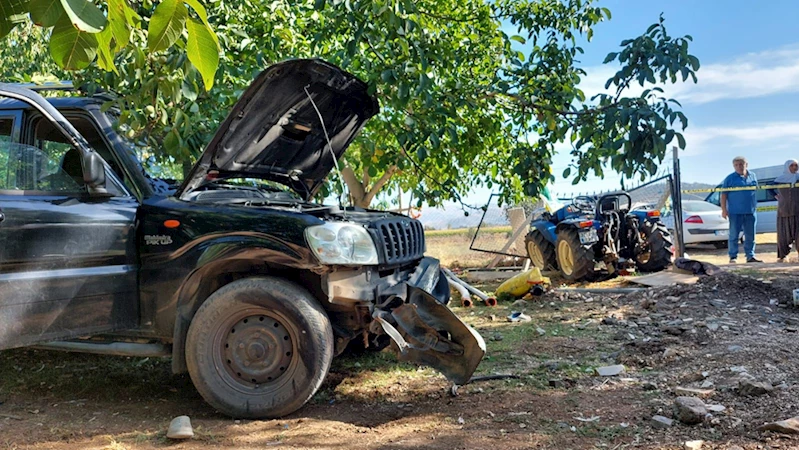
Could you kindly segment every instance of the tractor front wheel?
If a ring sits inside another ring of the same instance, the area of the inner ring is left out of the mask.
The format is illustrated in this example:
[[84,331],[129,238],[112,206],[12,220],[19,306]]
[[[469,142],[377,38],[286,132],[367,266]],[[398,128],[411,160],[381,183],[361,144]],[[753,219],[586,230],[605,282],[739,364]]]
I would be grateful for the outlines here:
[[566,279],[570,281],[576,281],[585,278],[593,272],[594,266],[594,258],[592,250],[581,245],[577,229],[563,229],[558,234],[557,249],[556,247],[557,260],[560,270]]
[[533,266],[539,268],[540,270],[557,269],[554,245],[547,240],[541,232],[537,230],[532,230],[525,238],[526,248],[528,256],[531,260]]

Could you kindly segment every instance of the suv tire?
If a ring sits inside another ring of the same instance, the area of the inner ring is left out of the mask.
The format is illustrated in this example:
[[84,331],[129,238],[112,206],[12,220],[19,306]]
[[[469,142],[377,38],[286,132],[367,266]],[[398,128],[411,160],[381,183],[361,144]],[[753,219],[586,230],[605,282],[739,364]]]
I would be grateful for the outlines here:
[[211,295],[198,310],[189,327],[186,343],[186,356],[189,373],[196,388],[207,402],[220,411],[233,417],[250,418],[276,418],[292,413],[304,405],[320,387],[329,370],[333,355],[333,336],[331,324],[324,310],[305,289],[285,280],[272,277],[260,277],[239,280],[226,285]]

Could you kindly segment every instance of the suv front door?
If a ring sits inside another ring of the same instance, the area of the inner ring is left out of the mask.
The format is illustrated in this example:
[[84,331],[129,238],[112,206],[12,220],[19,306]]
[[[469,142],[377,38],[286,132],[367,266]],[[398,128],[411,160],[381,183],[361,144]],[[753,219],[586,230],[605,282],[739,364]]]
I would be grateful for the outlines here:
[[[59,133],[36,137],[36,146],[0,141],[0,209],[3,219],[0,223],[0,349],[130,328],[138,323],[137,266],[135,240],[135,219],[138,203],[106,167],[104,186],[89,185],[84,178],[85,156],[93,151],[61,115],[41,97],[29,91],[21,94],[16,86],[11,94],[35,107]],[[0,85],[0,95],[7,94],[7,86]]]

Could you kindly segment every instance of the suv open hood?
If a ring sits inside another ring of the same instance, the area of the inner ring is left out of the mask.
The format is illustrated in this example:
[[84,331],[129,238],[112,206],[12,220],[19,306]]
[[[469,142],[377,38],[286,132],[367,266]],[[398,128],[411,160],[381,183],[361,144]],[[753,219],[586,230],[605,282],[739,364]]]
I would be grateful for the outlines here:
[[[340,157],[368,119],[379,111],[378,101],[367,93],[367,84],[330,63],[315,59],[285,61],[269,67],[256,78],[231,111],[176,194],[182,196],[216,178],[235,177],[268,179],[287,185],[307,200],[314,194],[335,164],[333,156]],[[327,150],[328,137],[332,148]]]

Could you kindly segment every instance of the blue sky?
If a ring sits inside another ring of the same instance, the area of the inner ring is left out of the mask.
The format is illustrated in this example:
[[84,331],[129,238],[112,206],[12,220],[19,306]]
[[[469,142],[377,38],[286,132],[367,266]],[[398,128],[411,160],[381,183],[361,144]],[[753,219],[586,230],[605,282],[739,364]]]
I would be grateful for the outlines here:
[[[582,84],[586,93],[601,89],[603,82],[616,71],[616,66],[600,64],[607,52],[616,51],[621,40],[639,35],[663,13],[669,33],[673,36],[689,34],[694,38],[689,50],[700,59],[702,66],[698,74],[699,82],[667,87],[667,95],[681,101],[690,125],[685,131],[687,147],[681,154],[682,179],[686,181],[717,183],[732,170],[731,159],[740,154],[748,158],[752,167],[782,164],[787,158],[799,158],[799,37],[796,33],[796,20],[799,16],[799,1],[765,1],[762,6],[738,0],[643,2],[609,0],[597,3],[612,10],[612,20],[595,27],[595,39],[586,45],[583,63],[589,75]],[[619,177],[611,174],[602,181],[595,180],[573,187],[566,180],[558,180],[553,188],[559,193],[600,189],[604,186],[618,186]],[[565,152],[554,161],[554,173],[560,173],[570,160]]]
[[[752,1],[718,0],[650,2],[625,0],[600,0],[594,4],[611,9],[612,19],[595,27],[594,39],[583,46],[585,50],[581,66],[589,73],[580,85],[587,96],[600,91],[618,66],[601,64],[608,52],[618,51],[621,40],[641,35],[663,12],[669,34],[673,36],[691,35],[694,39],[689,51],[700,59],[699,82],[666,87],[666,95],[681,101],[690,126],[685,130],[687,148],[680,155],[683,181],[718,183],[732,171],[731,159],[739,154],[750,160],[750,168],[782,164],[789,158],[799,159],[799,36],[796,23],[799,18],[799,0],[771,0],[757,5]],[[595,179],[573,186],[570,180],[557,179],[552,191],[559,195],[614,189],[619,186],[620,177],[610,172],[603,180]],[[553,172],[557,177],[570,162],[566,145],[553,162]],[[489,191],[480,189],[466,199],[469,204],[486,204]],[[455,205],[447,205],[447,214],[452,210],[461,211]],[[441,215],[431,210],[427,217]]]

